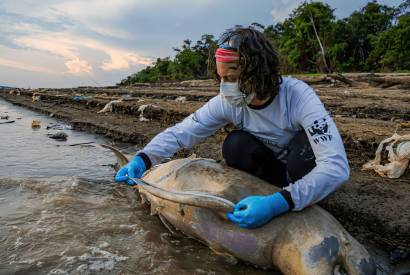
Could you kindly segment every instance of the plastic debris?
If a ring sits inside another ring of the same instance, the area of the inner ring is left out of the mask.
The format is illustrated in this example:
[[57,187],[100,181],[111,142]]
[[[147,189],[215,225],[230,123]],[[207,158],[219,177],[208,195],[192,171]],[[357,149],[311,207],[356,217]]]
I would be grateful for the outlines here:
[[21,95],[21,91],[19,90],[13,90],[9,91],[9,93],[10,95],[17,94],[15,95],[19,96]]
[[187,98],[184,96],[180,96],[176,98],[175,101],[177,102],[181,102],[182,103],[186,102]]
[[[381,176],[391,178],[398,178],[403,175],[406,169],[409,165],[410,155],[410,134],[402,135],[402,136],[395,133],[393,136],[382,141],[379,145],[376,151],[374,160],[372,160],[362,166],[362,170],[373,170]],[[381,164],[382,157],[381,156],[383,149],[388,152],[388,163],[384,164]],[[385,148],[384,147],[385,144],[387,144]]]
[[139,117],[139,121],[144,122],[150,121],[151,120],[145,117],[144,116],[144,112],[147,108],[151,109],[158,108],[158,106],[151,104],[147,104],[149,105],[143,105],[139,106],[138,111],[139,113],[140,111]]
[[410,128],[410,121],[403,121],[405,122],[400,122],[400,126],[403,128]]
[[98,114],[108,112],[113,112],[114,106],[114,105],[123,101],[122,97],[121,99],[114,100],[109,102],[105,105],[103,109],[97,112]]
[[33,120],[31,126],[33,128],[40,128],[41,126],[41,121],[37,120]]
[[41,101],[41,94],[37,93],[33,93],[32,98],[32,102]]
[[133,97],[129,94],[124,94],[126,95],[121,95],[121,99],[126,100],[131,100],[132,98]]
[[88,100],[92,98],[92,96],[78,95],[76,95],[72,97],[73,100],[78,102],[80,101],[84,101]]

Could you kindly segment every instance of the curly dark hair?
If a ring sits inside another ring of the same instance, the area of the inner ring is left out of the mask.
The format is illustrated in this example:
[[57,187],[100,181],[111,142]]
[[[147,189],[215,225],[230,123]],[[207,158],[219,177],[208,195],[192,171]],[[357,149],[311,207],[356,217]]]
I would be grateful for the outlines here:
[[[221,35],[222,42],[228,41],[232,38],[236,38],[235,45],[235,49],[240,53],[239,66],[240,73],[239,78],[239,86],[241,90],[247,94],[255,93],[257,98],[261,100],[274,97],[278,94],[282,78],[279,71],[279,59],[278,54],[275,48],[264,35],[263,33],[251,27],[234,27],[236,28],[229,29]],[[214,68],[214,74],[218,83],[220,82],[220,78],[216,70],[216,65],[215,58],[213,58]]]

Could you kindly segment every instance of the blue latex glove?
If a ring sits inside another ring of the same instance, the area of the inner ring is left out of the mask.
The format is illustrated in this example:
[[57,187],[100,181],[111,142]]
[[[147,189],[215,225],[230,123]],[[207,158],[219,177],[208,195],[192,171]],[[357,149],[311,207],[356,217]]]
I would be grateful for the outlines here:
[[250,196],[243,199],[235,205],[233,213],[227,213],[228,219],[233,222],[239,224],[240,227],[247,228],[256,228],[261,226],[269,222],[272,218],[288,211],[289,211],[289,206],[285,198],[278,192],[271,195],[263,196]]
[[146,170],[146,166],[144,161],[143,160],[140,156],[136,156],[136,157],[118,171],[115,177],[115,181],[118,182],[124,182],[129,185],[135,185],[136,183],[129,178],[140,178]]

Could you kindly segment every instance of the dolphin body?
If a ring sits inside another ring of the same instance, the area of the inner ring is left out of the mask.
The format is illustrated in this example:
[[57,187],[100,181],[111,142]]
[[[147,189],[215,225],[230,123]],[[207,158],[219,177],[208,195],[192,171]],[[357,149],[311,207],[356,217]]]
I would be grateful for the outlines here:
[[[281,189],[245,172],[222,165],[210,159],[194,158],[185,158],[170,161],[152,168],[144,174],[142,180],[150,185],[170,194],[168,198],[163,198],[154,194],[143,184],[135,185],[143,199],[150,204],[151,214],[158,215],[170,231],[176,229],[204,243],[217,253],[231,256],[261,268],[276,268],[285,274],[300,275],[313,274],[317,275],[342,274],[356,275],[361,274],[376,274],[376,268],[373,260],[365,248],[347,232],[333,216],[319,206],[313,205],[299,212],[290,212],[275,218],[261,228],[255,229],[244,229],[228,221],[218,205],[213,208],[212,196],[221,197],[234,202],[250,195],[271,194]],[[172,198],[172,192],[182,193],[187,196],[191,193],[209,194],[211,198],[206,208],[178,202],[178,198]],[[109,146],[104,146],[113,151],[117,157],[120,166],[124,165],[129,161],[121,152]]]

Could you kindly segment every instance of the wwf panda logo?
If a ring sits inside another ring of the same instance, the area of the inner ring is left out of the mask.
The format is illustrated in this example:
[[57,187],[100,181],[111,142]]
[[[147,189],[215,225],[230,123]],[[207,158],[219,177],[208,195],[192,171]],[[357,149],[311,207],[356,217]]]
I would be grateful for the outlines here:
[[331,132],[329,128],[328,120],[328,116],[324,118],[317,120],[315,120],[312,125],[308,127],[308,131],[314,143],[317,144],[332,141],[333,137]]
[[312,125],[308,128],[309,133],[312,137],[316,135],[324,135],[328,133],[328,129],[329,127],[326,118],[322,118],[324,119],[316,120],[314,121]]

